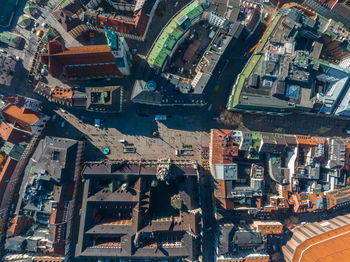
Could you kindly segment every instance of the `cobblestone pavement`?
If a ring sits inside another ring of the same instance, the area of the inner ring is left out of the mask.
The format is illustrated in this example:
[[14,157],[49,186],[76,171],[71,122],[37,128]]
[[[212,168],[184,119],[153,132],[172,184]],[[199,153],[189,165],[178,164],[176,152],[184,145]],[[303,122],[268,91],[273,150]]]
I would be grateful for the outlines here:
[[[202,158],[202,146],[209,146],[209,135],[208,131],[194,131],[185,129],[185,125],[193,125],[192,121],[186,120],[181,116],[173,116],[166,121],[166,125],[176,126],[177,128],[170,128],[163,123],[155,120],[153,116],[145,117],[138,116],[136,113],[130,112],[117,116],[105,114],[102,118],[100,114],[95,117],[102,119],[102,127],[98,128],[93,125],[95,116],[87,113],[81,113],[86,117],[90,118],[89,123],[83,123],[79,118],[80,114],[73,114],[66,111],[65,113],[57,109],[56,112],[59,116],[50,124],[51,126],[49,133],[66,136],[85,137],[89,142],[91,151],[87,150],[88,157],[93,160],[104,147],[108,147],[111,153],[105,156],[110,160],[123,159],[157,159],[160,157],[165,157],[175,159],[192,159],[201,162]],[[136,149],[136,153],[123,153],[123,147],[125,144]],[[185,150],[188,155],[176,156],[176,150]],[[155,138],[151,136],[153,131],[157,131],[159,136]],[[64,127],[61,127],[62,121],[66,121]],[[126,140],[124,144],[118,140]]]

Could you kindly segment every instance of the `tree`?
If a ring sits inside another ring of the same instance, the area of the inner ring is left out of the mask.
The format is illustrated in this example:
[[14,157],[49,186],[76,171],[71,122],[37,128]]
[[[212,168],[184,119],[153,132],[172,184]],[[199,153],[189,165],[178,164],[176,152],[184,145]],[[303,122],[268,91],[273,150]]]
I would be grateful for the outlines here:
[[174,209],[181,210],[183,206],[184,203],[180,196],[180,195],[177,194],[177,195],[172,196],[171,199],[171,205]]

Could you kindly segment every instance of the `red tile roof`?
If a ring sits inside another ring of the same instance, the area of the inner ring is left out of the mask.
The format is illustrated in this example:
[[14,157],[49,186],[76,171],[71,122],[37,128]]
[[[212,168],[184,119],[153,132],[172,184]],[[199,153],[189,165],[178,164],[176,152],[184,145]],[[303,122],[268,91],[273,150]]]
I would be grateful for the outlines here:
[[108,76],[120,76],[121,74],[115,64],[107,64],[103,65],[85,65],[77,67],[66,67],[64,71],[68,76],[73,77],[86,77],[91,76],[89,77]]
[[10,179],[17,164],[17,161],[9,157],[8,157],[0,174],[0,204],[2,200],[7,186],[8,184],[8,180]]
[[59,88],[55,88],[52,93],[51,97],[56,101],[62,102],[65,103],[72,103],[73,91],[72,89]]
[[329,192],[328,191],[325,195],[327,206],[327,210],[329,210],[337,206],[342,204],[349,203],[350,201],[350,187],[344,187],[344,188],[336,190]]
[[316,146],[318,144],[325,144],[326,140],[326,138],[322,137],[314,137],[301,135],[297,135],[297,140],[299,145]]
[[264,262],[269,262],[270,260],[270,259],[269,255],[265,255],[263,254],[259,256],[258,255],[253,257],[251,256],[236,258],[222,258],[224,259],[219,258],[215,261],[220,262],[247,262],[251,261]]
[[345,18],[349,20],[350,14],[350,7],[348,3],[336,3],[332,8],[334,9],[332,10]]
[[[346,152],[345,159],[349,159],[350,157],[350,142],[345,142]],[[349,170],[349,161],[345,161],[344,168],[342,169],[346,170]]]
[[271,222],[261,221],[261,223],[258,223],[257,228],[261,231],[262,235],[278,235],[283,233],[283,225],[279,222]]
[[234,203],[232,199],[225,198],[227,193],[226,190],[226,181],[222,180],[218,180],[220,181],[214,182],[214,196],[216,197],[217,205],[224,209],[229,210],[234,208]]
[[36,262],[44,261],[49,262],[63,262],[65,258],[63,257],[51,257],[45,256],[43,257],[39,256],[37,257],[33,257],[33,260],[31,261]]
[[304,262],[308,262],[321,261],[328,262],[349,261],[350,251],[349,245],[350,239],[350,225],[347,225],[328,232],[315,236],[306,240],[302,244],[298,245],[294,252],[292,261],[295,262],[299,261]]
[[132,35],[143,36],[144,33],[146,29],[149,18],[141,9],[133,18],[132,20],[126,19],[122,17],[114,17],[114,18],[101,15],[97,15],[97,24],[101,26],[102,25],[113,28],[118,32]]
[[12,96],[10,97],[5,97],[4,100],[10,103],[18,106],[19,107],[23,107],[25,105],[25,101],[26,101],[24,97],[20,96],[15,96],[17,97]]
[[212,130],[211,131],[211,148],[210,163],[213,164],[231,164],[232,162],[232,158],[238,156],[239,148],[234,142],[233,144],[233,137],[232,139],[233,132],[232,130],[218,129],[214,129]]
[[7,232],[11,235],[16,235],[20,234],[23,230],[28,228],[32,225],[33,219],[26,216],[20,216],[16,215],[12,220],[11,218],[11,225],[8,230]]
[[39,114],[30,109],[25,108],[21,108],[15,105],[10,104],[4,108],[2,112],[4,116],[5,119],[9,122],[13,124],[19,124],[21,127],[23,124],[23,127],[27,125],[29,126],[34,124],[40,119]]
[[[64,47],[56,40],[52,40],[47,45],[47,49],[48,51],[41,56],[41,62],[48,65],[48,70],[51,75],[58,78],[64,71],[68,77],[91,76],[103,76],[106,69],[111,74],[118,76],[122,76],[115,63],[115,58],[107,45],[98,45],[78,47],[74,47],[64,50]],[[74,70],[84,71],[84,74],[75,72]],[[73,67],[64,67],[69,65],[76,65]],[[101,64],[99,65],[87,66],[91,64]],[[104,63],[110,63],[103,66]],[[83,69],[79,69],[80,66]]]
[[23,142],[29,142],[31,138],[31,135],[28,133],[14,127],[10,125],[5,122],[2,122],[0,126],[0,137],[6,141],[16,144]]
[[317,0],[323,5],[325,5],[332,9],[338,2],[338,0]]

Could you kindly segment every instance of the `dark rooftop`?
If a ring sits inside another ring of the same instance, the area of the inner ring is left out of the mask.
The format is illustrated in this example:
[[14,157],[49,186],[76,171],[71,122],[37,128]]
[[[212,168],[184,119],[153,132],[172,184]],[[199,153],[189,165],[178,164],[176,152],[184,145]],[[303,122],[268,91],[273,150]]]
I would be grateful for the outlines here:
[[[88,163],[84,168],[82,173],[85,180],[82,212],[76,256],[81,258],[94,257],[106,257],[151,258],[192,258],[197,256],[194,247],[196,245],[199,232],[199,215],[187,211],[198,207],[198,191],[197,174],[192,164],[179,164],[161,160],[157,162],[138,163],[134,162],[122,162]],[[99,237],[102,233],[104,237]]]

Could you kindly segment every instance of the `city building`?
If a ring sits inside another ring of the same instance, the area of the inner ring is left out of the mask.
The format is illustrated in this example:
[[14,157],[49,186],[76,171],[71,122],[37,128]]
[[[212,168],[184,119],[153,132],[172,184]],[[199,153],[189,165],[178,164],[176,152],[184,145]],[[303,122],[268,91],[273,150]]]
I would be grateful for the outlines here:
[[0,86],[4,86],[8,87],[11,86],[12,81],[14,76],[14,73],[17,68],[18,59],[17,61],[16,58],[11,56],[0,55],[0,69],[1,67],[0,76]]
[[328,18],[331,18],[338,22],[339,22],[345,25],[348,30],[350,30],[350,21],[349,17],[350,13],[350,7],[347,1],[329,0],[304,0],[303,5],[307,7]]
[[[264,192],[264,163],[257,158],[255,162],[242,160],[239,147],[244,147],[243,143],[243,139],[236,139],[236,131],[230,130],[218,130],[216,129],[211,131],[211,141],[209,158],[209,162],[214,180],[214,195],[216,198],[218,207],[225,210],[251,208],[262,208]],[[240,135],[242,135],[242,132],[238,131]],[[251,136],[249,141],[252,141]]]
[[257,229],[257,231],[262,232],[260,233],[264,236],[271,235],[282,235],[283,233],[283,226],[280,222],[276,221],[259,221],[257,220],[253,222],[253,227]]
[[[75,199],[73,197],[76,191],[76,184],[80,178],[80,173],[83,154],[84,144],[75,140],[53,137],[44,137],[39,143],[25,170],[24,178],[21,184],[20,191],[20,197],[15,210],[15,216],[10,222],[5,248],[19,254],[25,254],[30,251],[30,254],[40,256],[44,255],[63,256],[67,254],[70,237],[72,233],[72,219],[74,208]],[[14,245],[13,240],[23,239],[23,247],[16,250],[12,248]]]
[[4,44],[8,46],[13,47],[18,49],[22,47],[23,45],[24,39],[19,35],[12,33],[11,33],[7,31],[2,31],[4,32],[0,32],[0,43]]
[[222,27],[227,19],[233,21],[233,22],[237,21],[240,11],[240,1],[228,0],[230,1],[216,0],[212,0],[211,3],[210,7],[208,8],[209,16],[208,20],[209,24],[214,25],[212,26]]
[[249,33],[248,37],[252,36],[256,29],[259,25],[262,17],[262,13],[263,7],[260,3],[253,1],[241,1],[240,11],[239,14],[238,21],[240,21],[247,29]]
[[[22,129],[32,134],[41,133],[50,117],[43,114],[40,110],[40,106],[41,102],[32,98],[24,97],[16,96],[18,97],[9,97],[3,98],[0,104],[1,117],[8,123],[6,124],[10,126],[14,129]],[[2,127],[5,128],[5,125]]]
[[285,261],[289,262],[294,261],[315,261],[327,257],[327,261],[338,261],[344,259],[347,255],[349,251],[348,247],[346,244],[349,238],[349,229],[350,215],[340,215],[328,220],[322,220],[318,222],[308,223],[301,225],[296,228],[292,229],[292,236],[282,248]]
[[103,86],[105,85],[82,87],[78,89],[70,88],[54,88],[42,82],[38,82],[37,86],[35,87],[34,92],[44,97],[50,101],[67,106],[73,107],[79,109],[84,109],[88,111],[104,112],[109,113],[121,112],[123,108],[124,98],[123,92],[124,88],[121,86]]
[[[1,165],[0,182],[0,203],[2,203],[2,201],[7,197],[4,197],[6,190],[7,187],[10,181],[12,175],[17,164],[18,160],[16,160],[8,156],[7,155],[5,162],[4,161]],[[1,156],[3,162],[5,157],[2,154]]]
[[[269,28],[263,36],[243,70],[236,79],[227,107],[231,110],[244,110],[282,113],[293,112],[308,112],[330,114],[345,116],[349,115],[347,107],[348,98],[344,94],[348,92],[348,84],[346,80],[349,74],[348,63],[347,59],[350,55],[348,31],[331,19],[327,18],[316,12],[298,4],[291,3],[283,5],[272,19]],[[310,41],[310,47],[300,49],[300,44],[304,41]],[[330,81],[325,79],[336,79],[339,81]]]
[[[221,212],[229,210],[247,210],[252,214],[260,216],[269,216],[290,210],[295,213],[318,212],[340,208],[348,205],[350,198],[349,188],[346,180],[348,176],[350,151],[348,142],[344,140],[335,138],[315,137],[299,135],[290,135],[260,132],[252,132],[235,130],[213,129],[211,133],[211,140],[209,156],[209,162],[214,182],[214,192],[217,210]],[[269,181],[268,188],[265,181]]]
[[42,64],[47,65],[49,74],[54,77],[64,80],[90,79],[99,78],[109,78],[126,76],[130,74],[131,56],[126,42],[124,38],[118,36],[116,32],[105,28],[105,31],[108,45],[93,45],[77,47],[65,48],[58,40],[53,40],[48,43],[46,47],[46,51],[41,56],[41,60]]
[[25,230],[31,227],[34,221],[32,220],[34,219],[27,216],[17,215],[15,217],[10,220],[10,226],[7,231],[8,236],[12,236],[19,235]]
[[244,26],[237,22],[237,23],[227,20],[216,31],[210,30],[209,15],[209,11],[205,9],[207,5],[202,5],[199,0],[194,0],[189,3],[172,18],[158,36],[147,56],[147,63],[144,67],[144,71],[141,79],[135,82],[131,98],[134,103],[145,105],[169,107],[178,106],[205,106],[212,92],[225,67],[235,48],[240,44],[239,39],[247,34]]
[[0,136],[3,140],[11,143],[16,144],[23,142],[29,143],[29,142],[31,138],[31,133],[25,131],[15,127],[5,122],[2,122],[0,126]]
[[267,252],[268,236],[276,235],[277,236],[282,234],[283,230],[283,226],[280,222],[274,221],[254,221],[254,223],[250,225],[244,223],[236,224],[225,222],[219,222],[219,231],[218,244],[216,250],[216,262],[224,262],[228,261],[233,262],[258,261],[262,261],[266,262],[270,261],[270,257]]
[[97,111],[102,112],[100,111],[113,112],[122,112],[122,98],[123,100],[122,88],[118,86],[111,86],[109,87],[96,87],[86,88],[87,101],[86,104],[86,110],[91,111]]
[[[76,38],[85,33],[93,32],[102,33],[103,31],[103,25],[117,32],[120,36],[140,41],[144,41],[146,37],[151,22],[160,0],[140,0],[126,1],[104,0],[84,0],[80,1],[76,0],[72,0],[63,5],[59,5],[53,10],[53,15],[56,19],[67,32]],[[108,9],[104,10],[103,7],[105,3],[112,7],[113,10]],[[101,13],[101,7],[103,11]]]
[[97,261],[101,259],[130,259],[134,260],[143,259],[159,260],[182,259],[189,261],[196,261],[199,254],[200,246],[199,235],[201,226],[199,202],[198,179],[198,172],[194,163],[190,162],[177,163],[167,159],[161,159],[157,161],[135,161],[113,162],[87,163],[83,169],[82,174],[84,181],[84,190],[78,242],[76,248],[76,258],[92,261]]

